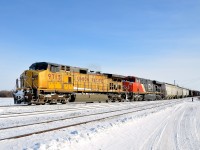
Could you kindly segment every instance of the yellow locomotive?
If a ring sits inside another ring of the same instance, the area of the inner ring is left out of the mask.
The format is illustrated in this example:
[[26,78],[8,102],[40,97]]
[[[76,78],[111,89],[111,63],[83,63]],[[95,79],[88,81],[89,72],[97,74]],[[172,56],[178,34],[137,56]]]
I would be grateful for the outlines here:
[[[98,101],[113,101],[126,99],[125,98],[122,85],[122,81],[124,78],[124,76],[111,74],[101,74],[100,72],[96,72],[90,71],[85,68],[75,67],[45,62],[38,62],[31,65],[29,69],[23,72],[20,77],[20,80],[16,80],[16,90],[14,94],[14,103],[19,104],[23,103],[28,104],[62,103],[64,104],[68,102],[81,101],[89,102]],[[19,81],[21,82],[19,86]]]

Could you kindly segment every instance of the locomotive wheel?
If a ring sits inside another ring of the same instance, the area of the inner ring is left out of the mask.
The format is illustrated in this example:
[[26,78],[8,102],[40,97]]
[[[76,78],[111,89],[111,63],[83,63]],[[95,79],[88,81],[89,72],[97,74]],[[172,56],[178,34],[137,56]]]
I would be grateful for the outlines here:
[[129,102],[133,102],[134,101],[134,97],[133,99],[129,99]]
[[77,95],[71,95],[71,97],[67,100],[70,102],[75,102],[76,96]]
[[36,105],[40,105],[40,103],[36,103]]
[[63,100],[60,102],[63,104],[65,104],[69,102],[69,98],[67,98]]
[[106,103],[111,103],[112,101],[112,99],[108,99],[107,101],[106,99]]
[[139,98],[139,101],[143,101],[144,99],[143,95],[142,97],[141,95]]

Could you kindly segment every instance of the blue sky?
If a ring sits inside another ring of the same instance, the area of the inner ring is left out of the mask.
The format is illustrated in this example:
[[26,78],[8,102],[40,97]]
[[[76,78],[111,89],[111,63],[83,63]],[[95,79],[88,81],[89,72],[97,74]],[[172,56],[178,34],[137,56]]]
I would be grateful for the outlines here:
[[198,0],[134,0],[70,0],[61,0],[57,1],[53,0],[5,0],[0,2],[0,52],[1,56],[0,63],[1,76],[0,81],[0,90],[7,89],[5,90],[13,89],[15,85],[15,79],[34,62],[45,61],[75,66],[85,67],[112,73],[127,75],[132,75],[172,83],[176,80],[176,83],[182,86],[194,89],[200,90],[200,58],[199,60],[200,52],[200,1]]

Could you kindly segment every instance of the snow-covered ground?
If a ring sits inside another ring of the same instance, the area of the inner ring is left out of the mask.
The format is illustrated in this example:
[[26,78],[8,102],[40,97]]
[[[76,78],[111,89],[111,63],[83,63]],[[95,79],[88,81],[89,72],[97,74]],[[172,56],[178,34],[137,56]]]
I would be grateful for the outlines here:
[[14,99],[12,98],[0,98],[0,106],[3,106],[8,105],[6,106],[10,105],[14,105]]
[[[58,149],[76,149],[74,150],[89,149],[94,150],[98,149],[113,150],[154,149],[189,149],[200,149],[200,101],[195,97],[193,103],[190,98],[186,98],[178,101],[169,105],[158,105],[168,103],[167,101],[120,103],[112,103],[108,104],[104,103],[96,104],[77,104],[55,105],[34,106],[0,107],[0,135],[1,139],[26,132],[31,132],[35,130],[43,130],[43,128],[49,128],[61,125],[65,125],[74,121],[72,119],[65,121],[60,121],[47,124],[21,127],[10,130],[3,129],[3,128],[26,124],[57,119],[74,116],[105,112],[111,109],[114,110],[123,109],[123,113],[127,111],[131,108],[148,108],[150,106],[159,106],[144,110],[115,117],[108,118],[103,120],[56,130],[49,132],[8,140],[0,140],[0,149],[40,149],[42,150],[47,149],[51,150]],[[14,113],[20,113],[18,117],[3,118],[4,115],[11,115]],[[59,109],[59,111],[52,115],[52,110]],[[21,113],[28,114],[28,116],[21,116]],[[47,111],[49,112],[43,115],[43,111]],[[82,117],[80,121],[85,120]],[[66,112],[62,111],[66,108]],[[117,112],[113,112],[113,114],[117,114]],[[33,114],[29,115],[32,111]]]

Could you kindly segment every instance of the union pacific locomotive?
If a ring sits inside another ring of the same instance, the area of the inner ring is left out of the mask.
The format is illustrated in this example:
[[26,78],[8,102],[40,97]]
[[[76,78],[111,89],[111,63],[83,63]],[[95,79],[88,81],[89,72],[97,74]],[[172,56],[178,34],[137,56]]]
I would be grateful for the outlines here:
[[31,65],[28,70],[24,71],[21,75],[19,79],[16,80],[16,90],[13,94],[15,104],[41,104],[50,103],[48,104],[60,103],[65,104],[69,102],[93,102],[95,101],[100,102],[104,101],[108,102],[123,101],[131,101],[154,100],[169,99],[186,97],[190,95],[195,96],[200,95],[200,92],[196,91],[191,91],[187,89],[173,85],[165,83],[152,80],[145,79],[132,76],[125,76],[107,73],[102,73],[98,72],[90,71],[86,68],[75,67],[46,62],[38,62]]

